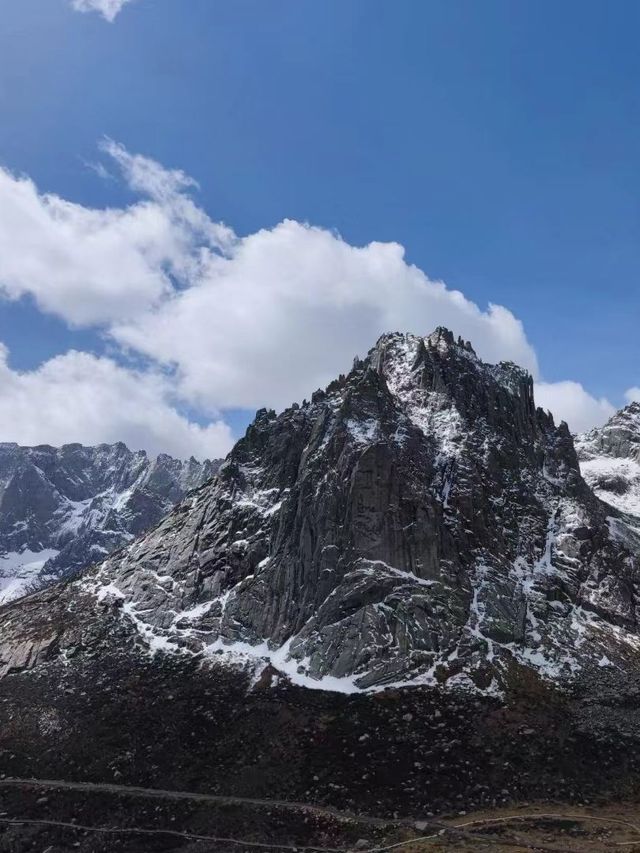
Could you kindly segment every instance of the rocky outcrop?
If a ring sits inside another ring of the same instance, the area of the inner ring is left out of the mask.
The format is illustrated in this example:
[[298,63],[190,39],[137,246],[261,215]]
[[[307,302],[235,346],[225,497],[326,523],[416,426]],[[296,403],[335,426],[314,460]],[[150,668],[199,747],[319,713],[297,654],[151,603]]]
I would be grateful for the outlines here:
[[633,402],[613,415],[603,427],[594,429],[578,440],[579,446],[586,449],[585,445],[590,444],[592,452],[615,458],[625,458],[640,462],[640,403]]
[[4,442],[0,447],[0,602],[11,600],[28,590],[80,572],[156,524],[189,490],[200,485],[213,475],[219,463],[176,460],[165,454],[151,460],[143,451],[133,453],[123,443],[86,448],[76,443],[57,448],[48,446],[24,447]]
[[603,427],[596,428],[576,439],[576,444],[583,476],[594,491],[603,501],[622,512],[636,517],[640,516],[640,403],[634,402],[612,416]]

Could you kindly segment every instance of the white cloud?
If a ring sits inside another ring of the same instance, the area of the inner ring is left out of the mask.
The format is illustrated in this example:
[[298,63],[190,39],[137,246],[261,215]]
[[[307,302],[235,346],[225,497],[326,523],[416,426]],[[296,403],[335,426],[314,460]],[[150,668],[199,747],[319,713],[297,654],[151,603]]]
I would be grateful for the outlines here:
[[113,158],[120,168],[125,179],[132,189],[156,199],[170,202],[182,191],[198,187],[197,181],[179,169],[167,169],[152,159],[139,155],[132,154],[126,150],[124,146],[106,137],[100,145],[100,149]]
[[270,405],[280,407],[301,398],[346,369],[355,353],[363,354],[382,332],[395,329],[427,333],[440,323],[472,340],[480,355],[488,360],[511,359],[537,372],[536,358],[519,321],[501,305],[482,311],[460,293],[428,279],[423,272],[405,261],[403,248],[398,243],[377,243],[355,248],[333,232],[289,220],[241,239],[198,207],[189,194],[196,183],[181,170],[168,170],[149,158],[132,154],[108,139],[101,148],[116,163],[130,188],[145,198],[123,209],[95,210],[40,192],[30,180],[0,170],[0,288],[12,299],[29,293],[43,310],[53,312],[75,325],[106,324],[118,342],[176,369],[180,392],[188,402],[209,408]]
[[535,396],[537,405],[552,412],[556,421],[565,420],[573,433],[581,433],[595,426],[599,426],[606,422],[616,411],[614,406],[605,398],[596,398],[589,394],[580,383],[573,381],[562,381],[553,383],[538,382],[535,386]]
[[166,452],[181,458],[193,455],[201,459],[224,456],[233,443],[228,426],[218,421],[203,427],[180,415],[172,405],[171,388],[163,376],[151,372],[141,373],[126,369],[110,359],[74,351],[53,358],[32,372],[13,371],[7,362],[8,352],[0,343],[0,440],[30,445],[45,443],[57,445],[74,441],[89,445],[122,440],[132,449],[144,448],[150,453]]
[[[134,154],[109,139],[100,146],[140,200],[126,207],[106,210],[92,209],[39,191],[31,181],[0,169],[0,292],[13,299],[29,294],[43,310],[57,314],[73,325],[102,326],[117,346],[141,354],[172,375],[172,394],[210,416],[222,408],[272,406],[279,409],[306,396],[348,369],[354,354],[363,355],[382,332],[398,330],[426,334],[439,324],[472,341],[479,355],[487,361],[511,360],[529,369],[538,378],[537,358],[519,320],[505,307],[491,304],[484,310],[406,261],[401,244],[375,242],[355,247],[332,231],[289,220],[241,238],[211,217],[192,200],[195,181],[179,169],[169,170],[149,158]],[[577,382],[538,383],[538,401],[579,431],[605,419],[614,409],[608,401],[594,399]],[[200,431],[178,422],[177,431],[199,446],[205,439]],[[162,421],[169,422],[165,408]]]
[[640,402],[640,387],[635,386],[628,389],[625,393],[625,399],[628,404],[634,402]]
[[536,358],[518,320],[506,309],[495,305],[484,312],[458,292],[447,289],[443,283],[430,281],[420,269],[405,262],[403,248],[395,243],[374,243],[354,248],[336,234],[291,220],[236,241],[227,257],[209,255],[191,286],[129,321],[115,325],[111,333],[120,342],[159,361],[176,366],[182,394],[194,404],[218,407],[274,405],[277,409],[302,398],[347,369],[355,353],[364,354],[383,331],[396,330],[428,333],[439,323],[472,340],[480,355],[488,360],[511,359],[537,372]]
[[55,195],[39,193],[33,182],[25,177],[17,177],[0,167],[0,290],[13,299],[29,293],[43,310],[57,314],[73,324],[105,323],[137,314],[173,293],[173,281],[189,280],[196,274],[200,259],[200,243],[206,241],[209,252],[220,249],[230,238],[228,229],[210,222],[191,200],[179,191],[184,188],[182,173],[163,170],[159,167],[146,173],[137,161],[126,162],[119,147],[108,141],[104,147],[125,168],[127,176],[135,188],[146,193],[148,198],[123,209],[92,209],[65,200]]
[[100,13],[107,21],[112,22],[125,4],[131,2],[131,0],[71,0],[71,5],[76,11],[85,12],[89,12],[94,11]]

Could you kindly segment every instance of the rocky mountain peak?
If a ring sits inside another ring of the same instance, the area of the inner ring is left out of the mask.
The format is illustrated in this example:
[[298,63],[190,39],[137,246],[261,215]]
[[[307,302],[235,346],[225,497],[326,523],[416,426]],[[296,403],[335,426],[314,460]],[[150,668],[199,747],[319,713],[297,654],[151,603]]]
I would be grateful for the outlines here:
[[[199,790],[227,795],[327,803],[375,814],[422,816],[506,804],[508,799],[594,800],[615,785],[626,797],[637,779],[640,622],[639,523],[596,497],[581,476],[570,430],[534,406],[532,379],[514,364],[485,365],[466,344],[440,329],[427,337],[387,334],[349,372],[282,413],[263,408],[212,479],[200,481],[156,527],[131,540],[82,577],[5,604],[0,621],[0,717],[7,777],[101,781],[182,791]],[[31,518],[57,519],[54,495],[88,484],[83,459],[91,458],[97,483],[109,470],[126,491],[101,493],[83,508],[83,526],[98,514],[124,525],[148,498],[191,476],[196,464],[132,456],[121,466],[122,449],[26,449],[13,446],[0,454],[0,481],[16,502],[37,494]],[[285,845],[302,842],[277,815],[265,829],[282,831]],[[120,825],[124,798],[120,796],[101,826]],[[322,822],[314,844],[337,846]],[[17,822],[24,818],[25,792],[21,786],[15,798]],[[138,819],[127,824],[148,827],[148,802],[142,802]],[[64,834],[82,811],[71,799]],[[28,794],[35,808],[61,800]],[[601,441],[596,434],[587,441],[594,460]],[[95,802],[79,804],[97,823]],[[358,837],[350,819],[347,848]],[[171,802],[166,825],[178,826]],[[82,832],[88,850],[98,836]],[[328,697],[317,689],[354,694]],[[393,822],[404,838],[410,825]]]
[[640,403],[633,402],[613,415],[604,426],[593,429],[576,439],[581,468],[584,477],[600,498],[619,510],[640,517]]
[[640,461],[640,403],[634,401],[613,415],[603,427],[592,430],[589,436],[594,447],[610,456],[621,458],[623,457]]
[[580,438],[580,444],[590,444],[595,452],[602,452],[610,456],[625,457],[632,459],[640,459],[640,403],[633,402],[611,416],[604,426],[593,429]]
[[[447,452],[468,433],[482,428],[499,431],[522,449],[526,447],[532,452],[541,435],[549,430],[556,430],[552,416],[535,407],[532,378],[528,372],[510,362],[491,365],[483,363],[469,345],[444,328],[438,328],[431,335],[424,337],[394,333],[382,337],[364,361],[361,370],[372,366],[384,380],[386,388],[399,406],[423,433],[442,443]],[[558,441],[562,438],[564,445],[564,463],[577,474],[579,465],[565,424],[557,429]]]
[[475,351],[469,341],[464,341],[460,336],[456,339],[453,333],[447,328],[439,325],[435,330],[424,339],[425,345],[430,348],[439,348],[445,350],[449,348],[457,347],[475,355]]
[[[94,624],[116,624],[151,654],[193,655],[260,669],[269,664],[300,684],[344,691],[377,690],[386,685],[437,684],[486,692],[501,692],[515,668],[527,667],[546,679],[564,682],[607,661],[624,668],[639,633],[634,587],[640,541],[624,518],[600,502],[582,479],[571,433],[535,406],[531,376],[513,364],[487,365],[463,342],[443,328],[426,337],[393,333],[382,336],[365,358],[355,360],[351,371],[280,414],[262,408],[212,480],[191,494],[156,527],[59,594],[60,626],[47,614],[59,650],[79,638],[66,628],[68,600],[81,601]],[[18,609],[5,616],[5,635],[25,630]]]
[[596,610],[602,619],[636,626],[635,608],[615,567],[623,545],[610,535],[605,511],[583,482],[569,430],[535,407],[531,376],[513,364],[487,365],[444,328],[424,337],[394,333],[382,336],[366,357],[312,398],[279,414],[263,408],[223,464],[217,478],[170,514],[158,528],[103,565],[82,587],[100,604],[123,606],[124,619],[151,648],[268,661],[298,681],[355,690],[399,682],[466,684],[496,690],[512,662],[536,668],[552,678],[568,677],[584,664],[575,649],[580,633],[590,631]]

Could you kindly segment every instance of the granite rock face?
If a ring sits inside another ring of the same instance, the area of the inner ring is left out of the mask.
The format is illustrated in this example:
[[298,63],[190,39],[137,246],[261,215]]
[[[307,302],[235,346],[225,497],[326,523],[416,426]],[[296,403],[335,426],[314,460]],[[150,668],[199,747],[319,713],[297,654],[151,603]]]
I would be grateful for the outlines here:
[[598,496],[616,509],[636,517],[640,516],[640,403],[633,402],[610,418],[603,427],[594,429],[576,439],[576,444],[583,476]]
[[112,556],[78,582],[48,593],[48,603],[36,596],[5,611],[0,627],[0,658],[6,667],[31,630],[29,660],[41,654],[39,643],[45,638],[47,656],[92,644],[91,636],[125,635],[149,651],[275,668],[297,683],[351,692],[407,684],[441,685],[500,694],[514,669],[525,669],[557,684],[601,673],[605,667],[634,670],[640,641],[637,604],[639,537],[626,516],[600,501],[582,478],[570,430],[534,406],[532,377],[513,364],[485,365],[467,343],[441,328],[425,338],[400,334],[384,335],[364,360],[356,359],[351,372],[279,415],[263,409],[211,481],[188,495],[156,528]]
[[213,475],[219,463],[176,460],[165,454],[151,460],[144,451],[133,453],[122,443],[89,447],[73,444],[57,448],[49,446],[25,447],[4,442],[0,447],[0,602],[11,600],[33,587],[44,585],[80,572],[156,524],[189,490],[200,485]]

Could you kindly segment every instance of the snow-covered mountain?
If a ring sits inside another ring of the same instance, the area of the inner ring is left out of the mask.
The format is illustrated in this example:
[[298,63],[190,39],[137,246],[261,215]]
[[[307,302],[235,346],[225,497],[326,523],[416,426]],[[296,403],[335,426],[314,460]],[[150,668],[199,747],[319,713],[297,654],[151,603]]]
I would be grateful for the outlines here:
[[582,473],[586,481],[601,499],[622,512],[627,513],[640,518],[640,403],[633,402],[610,418],[603,427],[594,429],[576,439],[576,445]]
[[[279,415],[263,409],[222,465],[216,477],[186,498],[154,529],[52,597],[37,615],[38,634],[29,639],[36,599],[26,619],[18,607],[5,612],[0,631],[0,654],[7,672],[61,653],[106,619],[147,650],[248,664],[259,671],[269,664],[297,683],[343,691],[378,690],[387,685],[442,685],[498,694],[507,688],[514,669],[523,668],[561,685],[608,667],[636,667],[640,640],[638,597],[640,535],[618,510],[599,501],[582,477],[570,431],[534,405],[532,377],[513,364],[485,365],[469,345],[441,328],[426,338],[393,333],[382,337],[364,360],[356,359],[351,372]],[[91,614],[76,624],[77,613]]]
[[144,451],[132,452],[122,443],[92,447],[70,444],[57,449],[51,446],[23,447],[13,443],[0,443],[0,603],[5,603],[29,590],[75,574],[108,555],[157,523],[189,490],[202,484],[214,474],[220,462],[179,461],[165,454],[151,460]]
[[[532,377],[513,364],[485,365],[468,344],[441,328],[427,337],[388,333],[350,372],[279,415],[263,409],[212,479],[191,491],[159,524],[80,576],[0,607],[0,748],[7,777],[103,782],[269,799],[268,817],[239,810],[234,833],[229,810],[210,812],[212,834],[239,838],[262,827],[261,840],[284,839],[284,846],[353,847],[361,832],[338,844],[317,821],[273,813],[274,800],[328,804],[354,813],[425,816],[534,800],[576,802],[628,795],[640,786],[640,540],[637,519],[600,500],[582,477],[572,435],[534,405]],[[70,799],[33,797],[33,815],[108,826],[121,824],[124,798],[97,797],[87,804],[80,790]],[[37,518],[69,521],[90,492],[66,490],[84,481],[76,466],[67,464],[33,507]],[[142,474],[103,478],[120,452],[105,449],[96,473],[99,507],[113,507]],[[179,813],[173,801],[165,825],[145,800],[129,824],[202,832],[203,811]],[[25,499],[48,466],[41,461],[11,488]],[[60,547],[42,537],[11,540],[11,549]],[[15,818],[24,818],[25,794],[15,798]],[[132,510],[145,501],[134,491],[124,502]],[[94,834],[81,842],[93,851]]]

